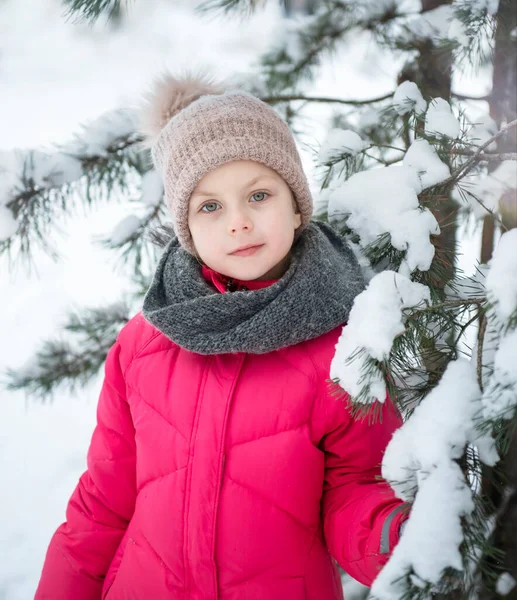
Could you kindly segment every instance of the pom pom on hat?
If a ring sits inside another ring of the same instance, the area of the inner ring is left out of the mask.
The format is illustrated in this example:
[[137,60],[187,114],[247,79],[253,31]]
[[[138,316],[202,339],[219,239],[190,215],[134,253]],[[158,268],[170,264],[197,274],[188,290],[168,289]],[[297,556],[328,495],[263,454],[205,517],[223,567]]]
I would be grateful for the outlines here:
[[188,71],[183,77],[175,77],[168,73],[164,73],[153,82],[151,90],[144,95],[144,99],[139,112],[139,129],[143,136],[142,148],[152,148],[160,133],[171,118],[187,106],[204,95],[215,95],[224,93],[225,89],[224,83],[218,83],[204,71],[200,71],[196,74]]

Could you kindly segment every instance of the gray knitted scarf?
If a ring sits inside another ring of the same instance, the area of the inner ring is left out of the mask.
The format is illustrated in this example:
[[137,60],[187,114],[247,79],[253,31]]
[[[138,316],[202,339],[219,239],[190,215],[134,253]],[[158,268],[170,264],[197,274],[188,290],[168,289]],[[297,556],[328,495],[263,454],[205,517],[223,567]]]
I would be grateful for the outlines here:
[[317,337],[346,322],[355,297],[364,289],[364,281],[356,258],[347,243],[328,224],[312,220],[293,245],[291,252],[291,262],[285,274],[276,282],[267,287],[255,290],[220,293],[205,279],[196,258],[183,249],[174,235],[167,244],[143,303],[143,315],[153,325],[182,348],[201,354],[213,354],[239,352],[261,354]]

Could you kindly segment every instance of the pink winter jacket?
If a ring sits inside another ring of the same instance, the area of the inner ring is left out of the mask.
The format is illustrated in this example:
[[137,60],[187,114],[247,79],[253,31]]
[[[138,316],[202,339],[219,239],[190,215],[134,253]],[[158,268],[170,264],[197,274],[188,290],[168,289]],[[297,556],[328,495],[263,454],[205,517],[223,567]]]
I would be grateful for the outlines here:
[[383,406],[382,422],[353,421],[342,398],[331,395],[326,382],[341,326],[318,338],[265,354],[198,355],[179,347],[138,314],[121,330],[107,357],[97,415],[98,421],[87,456],[87,470],[81,477],[67,507],[66,519],[51,539],[35,600],[342,600],[343,594],[337,564],[362,583],[370,585],[397,542],[399,526],[406,517],[405,506],[380,477],[380,465],[384,449],[401,419],[389,400]]

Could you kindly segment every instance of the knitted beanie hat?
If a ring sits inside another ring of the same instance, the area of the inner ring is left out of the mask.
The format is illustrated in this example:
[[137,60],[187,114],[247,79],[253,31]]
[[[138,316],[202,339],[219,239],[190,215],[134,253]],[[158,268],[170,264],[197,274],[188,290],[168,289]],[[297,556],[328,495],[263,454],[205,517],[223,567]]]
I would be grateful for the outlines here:
[[223,84],[214,82],[204,74],[176,78],[166,73],[156,80],[140,111],[140,129],[144,137],[143,146],[150,148],[154,166],[163,177],[165,201],[171,213],[175,232],[181,245],[191,254],[196,254],[188,225],[189,197],[205,173],[233,160],[254,160],[275,170],[290,187],[301,215],[301,226],[295,231],[295,240],[311,220],[313,207],[311,194],[293,136],[288,126],[276,111],[264,102],[243,90],[228,88]]

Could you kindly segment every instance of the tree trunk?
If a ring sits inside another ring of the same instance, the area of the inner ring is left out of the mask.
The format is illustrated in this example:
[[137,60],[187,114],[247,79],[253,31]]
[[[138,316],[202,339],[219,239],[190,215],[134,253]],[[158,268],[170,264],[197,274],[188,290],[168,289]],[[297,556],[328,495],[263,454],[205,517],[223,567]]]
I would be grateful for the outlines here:
[[[498,482],[494,481],[495,474],[492,469],[485,469],[483,480],[483,493],[494,504],[497,520],[493,538],[493,544],[505,554],[502,564],[491,564],[496,571],[508,572],[517,580],[517,432],[510,429],[511,441],[507,454],[500,462],[498,466],[502,474]],[[493,79],[492,92],[490,96],[490,114],[499,127],[517,118],[517,38],[510,33],[517,27],[517,3],[513,0],[501,0],[496,20],[496,27]],[[500,202],[500,208],[504,230],[517,227],[517,190],[507,190]],[[484,222],[481,262],[488,262],[492,255],[495,224],[493,217],[487,217]],[[514,127],[509,133],[498,140],[497,152],[517,152],[517,131]],[[485,588],[480,598],[484,600],[490,600],[499,597],[486,581]],[[506,598],[517,600],[517,587]],[[508,428],[515,424],[510,422]]]
[[[453,58],[452,51],[436,47],[431,40],[426,40],[420,43],[419,52],[414,65],[414,81],[419,87],[425,99],[430,99],[439,97],[449,101],[451,96],[451,83]],[[439,280],[433,281],[433,286],[443,292],[448,281],[453,278],[455,261],[457,218],[458,206],[447,193],[441,196],[433,195],[431,201],[424,197],[420,198],[422,204],[431,210],[440,226],[441,232],[435,239],[435,263],[440,262],[442,275]],[[429,339],[422,348],[423,360],[431,382],[440,380],[447,363],[447,355],[436,350],[433,339]],[[422,0],[422,13],[426,12],[451,3],[451,0]]]
[[[416,81],[425,99],[440,97],[449,102],[451,95],[451,83],[453,58],[452,51],[437,48],[430,39],[422,44],[416,63]],[[431,210],[439,224],[441,232],[435,243],[435,261],[441,261],[445,275],[443,279],[433,282],[435,286],[443,291],[448,281],[454,276],[456,245],[456,239],[458,204],[451,199],[450,195],[434,196],[431,202],[421,197],[422,203]],[[430,379],[436,380],[440,379],[447,364],[447,356],[434,349],[425,347],[424,352],[431,350],[431,354],[424,358],[425,367],[430,375]],[[422,12],[426,12],[451,3],[451,0],[422,0]],[[437,594],[432,596],[437,600],[462,600],[462,592],[454,592],[449,594]],[[433,344],[432,340],[428,341]]]
[[[422,47],[417,62],[417,70],[419,81],[416,82],[425,98],[434,98],[441,97],[449,102],[451,95],[451,82],[453,57],[451,51],[436,48],[431,41],[426,41]],[[452,279],[454,272],[458,205],[448,196],[444,196],[427,205],[434,215],[440,225],[441,233],[438,237],[436,249],[437,255],[446,265],[446,280]],[[426,12],[451,3],[450,0],[422,0],[422,11]],[[437,286],[443,288],[448,281],[440,281]]]

